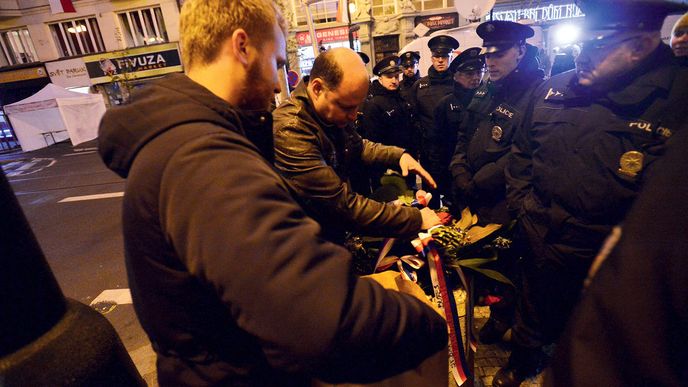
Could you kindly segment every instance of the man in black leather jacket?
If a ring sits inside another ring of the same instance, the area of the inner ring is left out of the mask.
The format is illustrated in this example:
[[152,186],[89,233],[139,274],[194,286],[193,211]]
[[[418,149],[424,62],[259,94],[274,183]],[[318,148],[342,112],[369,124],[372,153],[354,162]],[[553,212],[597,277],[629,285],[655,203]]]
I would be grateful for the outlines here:
[[434,186],[432,178],[418,162],[401,148],[372,142],[361,138],[352,125],[357,117],[358,110],[368,94],[369,79],[363,63],[354,51],[344,48],[334,48],[322,54],[315,60],[308,85],[299,85],[292,95],[273,112],[274,121],[275,165],[299,197],[308,213],[321,223],[325,237],[339,243],[343,241],[345,231],[358,231],[368,235],[391,236],[408,236],[439,223],[439,218],[432,210],[400,207],[374,201],[352,191],[348,181],[353,170],[368,165],[383,165],[390,168],[399,168],[405,176],[411,171],[418,174]]

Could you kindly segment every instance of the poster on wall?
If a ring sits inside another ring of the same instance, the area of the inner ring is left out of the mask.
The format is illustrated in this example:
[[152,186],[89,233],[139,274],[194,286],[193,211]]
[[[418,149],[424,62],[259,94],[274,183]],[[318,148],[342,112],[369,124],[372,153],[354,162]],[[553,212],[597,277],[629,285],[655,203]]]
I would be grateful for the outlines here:
[[82,87],[86,87],[91,86],[91,84],[85,64],[82,58],[75,58],[66,60],[44,63],[52,83],[65,88]]

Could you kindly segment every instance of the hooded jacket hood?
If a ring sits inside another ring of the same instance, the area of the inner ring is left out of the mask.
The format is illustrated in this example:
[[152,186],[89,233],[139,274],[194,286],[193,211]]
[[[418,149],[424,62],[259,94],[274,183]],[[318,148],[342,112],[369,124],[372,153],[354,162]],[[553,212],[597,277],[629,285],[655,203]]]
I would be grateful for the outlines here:
[[[101,121],[99,129],[99,153],[105,164],[120,176],[126,178],[133,162],[141,148],[150,141],[171,128],[192,122],[207,122],[236,131],[249,139],[264,157],[271,161],[273,157],[270,113],[263,111],[247,112],[236,109],[204,87],[182,74],[174,74],[152,82],[132,94],[132,103],[109,109]],[[160,108],[174,106],[174,114],[170,114],[170,108]]]

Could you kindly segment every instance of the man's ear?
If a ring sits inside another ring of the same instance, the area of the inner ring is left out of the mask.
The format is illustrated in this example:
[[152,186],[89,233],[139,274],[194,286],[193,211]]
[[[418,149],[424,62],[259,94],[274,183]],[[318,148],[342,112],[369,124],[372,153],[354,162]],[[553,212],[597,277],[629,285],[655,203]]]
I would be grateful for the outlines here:
[[316,79],[312,79],[309,81],[309,85],[311,88],[316,97],[320,96],[324,90],[324,84],[322,79],[320,78],[314,78]]
[[527,51],[527,48],[525,44],[519,44],[519,52],[518,56],[519,62],[524,57]]
[[229,49],[231,54],[234,58],[245,66],[248,66],[249,62],[249,56],[248,51],[249,39],[248,35],[245,30],[239,28],[234,31],[231,36],[229,40]]
[[642,34],[638,39],[634,39],[629,45],[631,51],[631,55],[634,60],[641,60],[645,58],[650,52],[654,50],[655,39],[651,36],[647,34]]

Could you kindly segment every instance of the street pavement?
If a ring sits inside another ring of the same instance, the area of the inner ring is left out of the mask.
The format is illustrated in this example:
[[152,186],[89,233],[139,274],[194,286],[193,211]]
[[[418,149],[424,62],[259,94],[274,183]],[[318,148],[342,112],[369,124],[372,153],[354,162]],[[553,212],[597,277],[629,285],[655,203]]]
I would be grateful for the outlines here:
[[50,266],[65,296],[89,305],[107,290],[106,297],[100,297],[98,302],[92,306],[103,314],[114,327],[143,377],[151,385],[158,385],[155,376],[154,355],[149,342],[136,317],[130,299],[123,256],[123,245],[121,231],[121,194],[124,189],[124,181],[105,167],[96,151],[97,144],[93,141],[74,147],[67,141],[31,152],[12,151],[4,150],[0,153],[0,165],[5,172]]
[[[125,182],[105,167],[96,151],[97,143],[93,141],[74,147],[66,141],[34,152],[0,151],[0,163],[8,178],[65,296],[91,306],[103,314],[114,327],[148,386],[158,386],[155,371],[155,356],[148,339],[137,320],[130,298],[124,262],[120,212]],[[475,358],[475,387],[489,386],[496,371],[507,362],[509,347],[505,344],[492,345],[479,345]],[[489,315],[489,309],[478,307],[475,313],[477,327],[483,324]],[[541,376],[523,382],[522,387],[538,387],[542,385]]]

